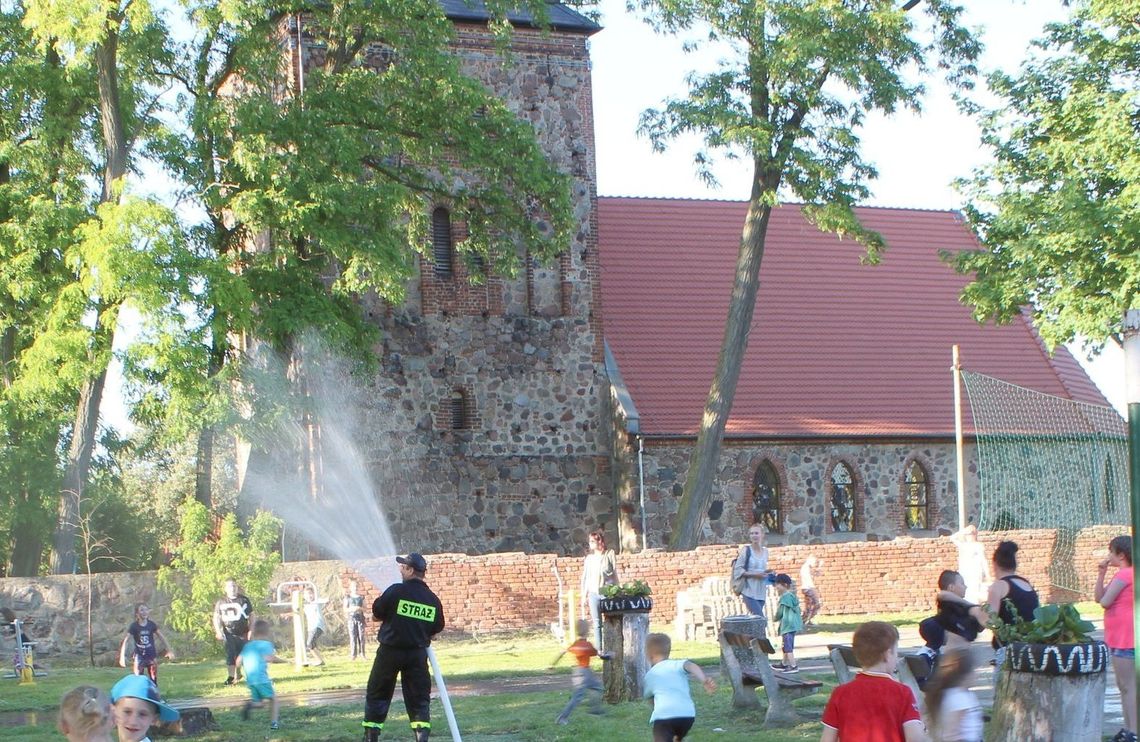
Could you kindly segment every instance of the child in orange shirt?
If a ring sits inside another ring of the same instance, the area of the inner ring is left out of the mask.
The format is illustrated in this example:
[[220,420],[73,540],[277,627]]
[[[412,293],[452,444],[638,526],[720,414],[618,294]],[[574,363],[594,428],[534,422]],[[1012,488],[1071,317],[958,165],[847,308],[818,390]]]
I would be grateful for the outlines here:
[[578,639],[559,654],[551,664],[551,668],[567,653],[572,655],[577,663],[572,672],[572,682],[573,692],[570,700],[557,718],[557,723],[565,725],[569,723],[569,715],[590,690],[596,691],[592,701],[591,713],[597,715],[605,714],[601,701],[603,691],[602,683],[590,668],[590,659],[596,655],[608,660],[608,657],[600,655],[586,637],[590,630],[589,621],[579,620],[576,627]]

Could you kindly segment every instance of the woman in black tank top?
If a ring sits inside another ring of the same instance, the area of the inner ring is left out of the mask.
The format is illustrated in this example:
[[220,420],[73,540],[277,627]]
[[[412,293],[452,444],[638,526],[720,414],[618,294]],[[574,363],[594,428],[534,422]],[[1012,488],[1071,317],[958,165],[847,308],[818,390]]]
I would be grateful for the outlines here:
[[[990,611],[1006,624],[1012,624],[1018,616],[1027,621],[1032,620],[1034,612],[1040,603],[1038,594],[1029,581],[1016,573],[1017,568],[1016,553],[1018,549],[1017,544],[1011,541],[1002,541],[993,553],[993,563],[995,580],[989,588],[988,603]],[[992,644],[995,648],[1001,645],[995,636]],[[1012,603],[1016,616],[1007,604],[1007,600]]]

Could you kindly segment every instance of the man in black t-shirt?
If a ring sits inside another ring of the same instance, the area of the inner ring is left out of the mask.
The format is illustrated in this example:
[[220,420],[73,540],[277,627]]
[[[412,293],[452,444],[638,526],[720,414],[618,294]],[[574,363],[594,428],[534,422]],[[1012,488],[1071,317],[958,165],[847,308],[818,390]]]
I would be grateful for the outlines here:
[[240,675],[239,668],[239,658],[242,648],[249,639],[252,621],[252,605],[249,599],[238,591],[236,581],[231,577],[224,582],[225,596],[215,603],[213,621],[216,638],[225,643],[227,670],[228,677],[224,683],[231,686]]
[[423,581],[427,566],[423,555],[413,552],[404,557],[396,557],[403,582],[391,585],[372,605],[373,617],[382,623],[378,634],[379,646],[367,686],[364,728],[364,742],[374,742],[378,740],[389,710],[397,675],[401,677],[401,687],[406,708],[417,742],[427,742],[431,728],[429,710],[431,680],[428,670],[427,650],[433,637],[445,627],[441,601]]

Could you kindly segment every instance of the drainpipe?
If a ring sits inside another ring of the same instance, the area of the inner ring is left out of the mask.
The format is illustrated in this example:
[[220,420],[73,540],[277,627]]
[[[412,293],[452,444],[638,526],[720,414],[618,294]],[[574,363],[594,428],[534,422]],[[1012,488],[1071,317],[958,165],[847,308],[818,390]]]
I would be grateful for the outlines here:
[[642,550],[647,550],[647,517],[645,499],[644,472],[643,458],[644,446],[644,440],[639,434],[638,439],[638,467],[639,495],[642,525]]

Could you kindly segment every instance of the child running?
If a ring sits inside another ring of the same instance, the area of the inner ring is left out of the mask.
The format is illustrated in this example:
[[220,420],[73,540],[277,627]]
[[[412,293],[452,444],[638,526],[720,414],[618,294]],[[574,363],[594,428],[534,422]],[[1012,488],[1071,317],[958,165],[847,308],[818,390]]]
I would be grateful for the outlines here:
[[306,648],[312,657],[307,664],[311,666],[319,666],[324,664],[323,658],[317,647],[318,641],[325,631],[326,627],[323,617],[322,607],[326,600],[318,600],[314,589],[310,587],[305,589],[303,608],[307,633]]
[[969,647],[948,650],[941,655],[934,673],[927,685],[925,693],[927,710],[934,736],[939,742],[982,742],[984,720],[980,701],[970,686],[975,677],[974,668]]
[[820,742],[924,742],[928,740],[913,691],[893,678],[897,667],[899,634],[896,627],[884,622],[872,621],[863,624],[855,631],[852,641],[853,652],[863,669],[849,682],[835,688],[826,705],[822,720],[824,727]]
[[148,677],[139,675],[128,675],[120,680],[112,687],[111,697],[114,707],[114,716],[119,742],[151,742],[148,732],[150,728],[156,721],[171,722],[180,719],[180,714],[177,710],[162,702],[157,685]]
[[652,726],[654,742],[677,742],[685,737],[695,722],[695,708],[689,688],[689,674],[702,683],[709,694],[716,690],[715,682],[705,675],[699,666],[688,660],[670,660],[671,640],[666,634],[654,633],[646,638],[646,653],[651,666],[645,677],[643,695],[650,700],[653,709],[650,719]]
[[252,632],[252,638],[243,648],[239,656],[239,660],[251,695],[251,700],[246,702],[241,713],[243,720],[248,720],[252,709],[261,707],[266,700],[270,701],[271,730],[279,730],[279,708],[273,685],[268,673],[268,663],[280,663],[285,661],[276,655],[274,646],[270,640],[270,623],[263,619],[254,621]]
[[775,578],[775,587],[779,595],[777,611],[777,622],[782,639],[783,657],[783,663],[776,668],[788,673],[798,672],[798,664],[794,655],[794,651],[796,634],[804,629],[800,606],[796,594],[791,577],[787,574],[780,573]]
[[157,640],[161,639],[165,647],[165,658],[173,660],[174,655],[168,642],[156,623],[149,619],[150,612],[147,603],[138,603],[135,608],[135,619],[129,626],[120,648],[119,666],[127,668],[128,649],[132,658],[132,672],[136,675],[145,675],[157,684]]
[[585,698],[588,691],[595,691],[592,703],[591,713],[598,715],[604,714],[601,699],[604,687],[590,668],[590,659],[595,656],[600,656],[596,649],[586,638],[590,631],[590,622],[586,620],[578,620],[576,626],[578,639],[557,655],[551,664],[551,668],[568,652],[577,661],[572,673],[572,684],[573,690],[571,698],[557,718],[557,723],[564,725],[569,723],[570,712]]
[[57,724],[59,731],[65,735],[69,742],[111,742],[110,731],[113,724],[112,710],[109,697],[100,689],[90,686],[79,686],[66,693],[61,700]]

